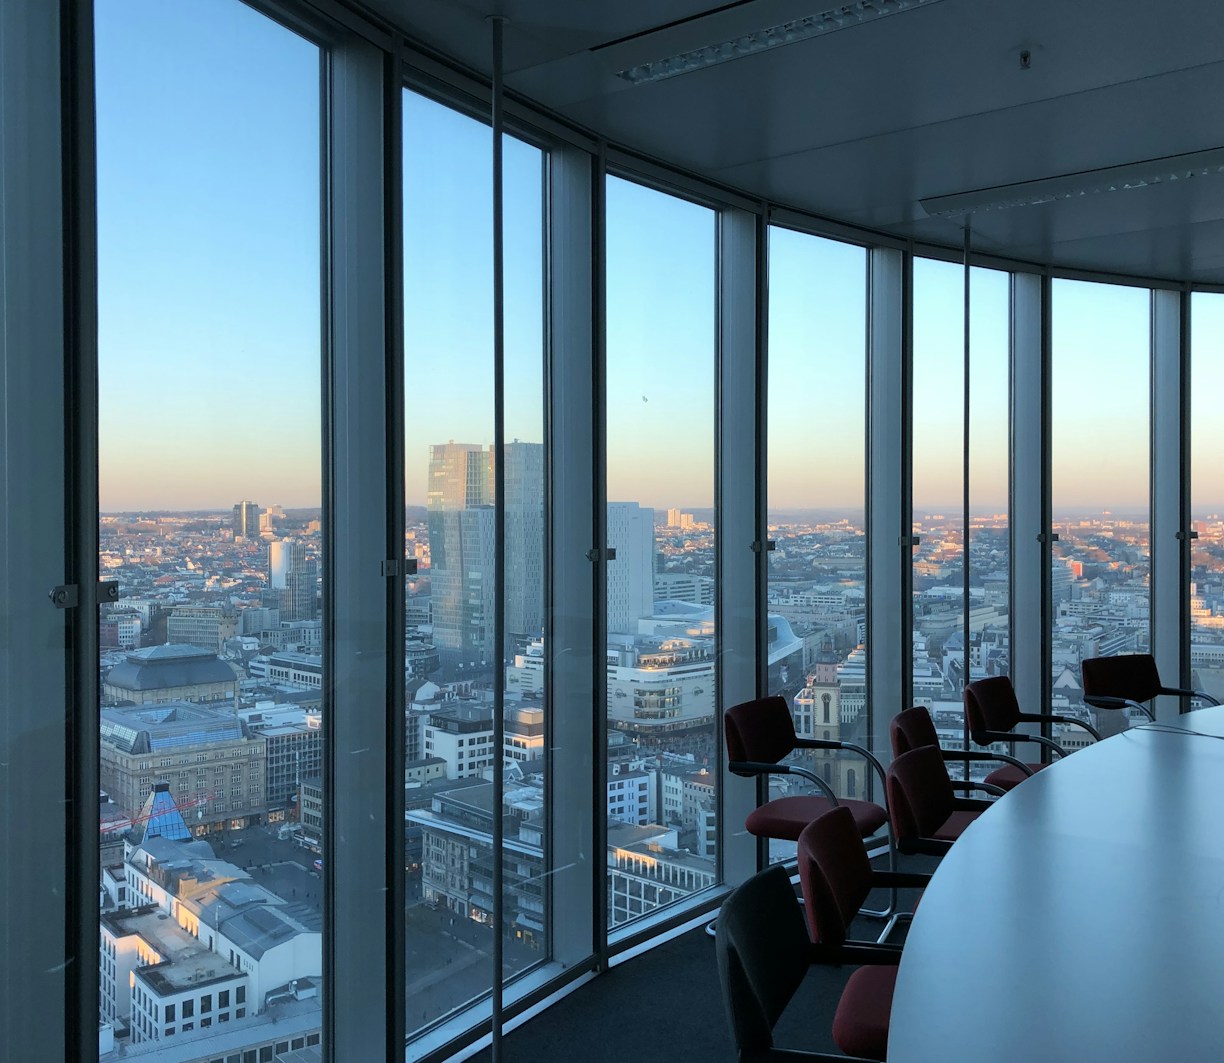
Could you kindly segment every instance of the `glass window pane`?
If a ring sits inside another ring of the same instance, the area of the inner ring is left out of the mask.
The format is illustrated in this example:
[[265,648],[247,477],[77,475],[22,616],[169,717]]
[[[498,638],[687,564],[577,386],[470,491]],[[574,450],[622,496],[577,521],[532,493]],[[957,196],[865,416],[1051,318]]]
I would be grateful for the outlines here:
[[[322,918],[322,714],[325,710],[320,599],[325,536],[321,523],[320,50],[236,0],[167,4],[144,0],[97,0],[96,9],[98,188],[100,565],[104,579],[118,580],[122,599],[100,616],[102,822],[101,1021],[114,1029],[121,1049],[154,1051],[162,1038],[195,1042],[207,1056],[214,1037],[266,1043],[274,1003],[295,1000],[293,1022],[304,1034],[321,1030]],[[214,997],[244,1001],[252,1002],[214,1026]],[[271,935],[293,945],[273,952],[257,945]]]
[[1051,414],[1053,531],[1060,537],[1053,547],[1051,586],[1054,615],[1052,638],[1054,696],[1052,712],[1086,713],[1104,735],[1128,726],[1125,714],[1116,710],[1095,710],[1082,704],[1079,665],[1084,658],[1150,650],[1149,527],[1150,294],[1147,290],[1094,283],[1059,280],[1053,283],[1052,324],[1053,333]]
[[[866,706],[865,492],[866,488],[866,250],[773,226],[769,234],[768,527],[776,548],[768,556],[768,693],[786,697],[799,736],[871,745]],[[791,755],[833,786],[839,796],[862,799],[867,795],[869,765],[859,756],[833,751],[807,751]],[[771,781],[771,796],[811,791],[808,783],[782,777]],[[769,843],[772,860],[793,858],[796,845],[776,840]]]
[[[406,556],[417,559],[418,573],[407,578],[405,670],[407,681],[406,869],[407,1027],[415,1031],[488,993],[492,985],[493,809],[500,803],[506,842],[503,857],[506,976],[517,974],[546,954],[545,793],[544,541],[545,507],[543,396],[543,154],[511,137],[504,141],[505,249],[505,588],[496,584],[492,274],[492,137],[488,126],[413,92],[404,92],[405,406]],[[505,747],[494,749],[495,678],[499,670],[505,673]],[[490,779],[496,755],[506,762],[504,793],[495,800]],[[506,642],[496,645],[495,615],[503,609]]]
[[714,508],[715,212],[618,178],[607,180],[607,543],[617,554],[607,565],[608,833],[608,922],[611,929],[714,884],[716,847],[715,790],[715,652],[713,594],[716,526]]
[[[919,258],[914,263],[913,530],[919,541],[913,560],[913,703],[928,706],[946,747],[962,747],[966,741],[962,694],[967,680],[1008,673],[1009,644],[1008,531],[1009,467],[1009,297],[1007,273],[973,267],[970,271],[970,350],[967,382],[964,352],[964,265]],[[964,432],[966,385],[969,391],[968,602],[966,592]],[[973,764],[969,775],[980,779],[989,772],[989,763]]]
[[1191,296],[1191,319],[1192,385],[1190,389],[1191,469],[1191,520],[1198,538],[1191,543],[1191,662],[1193,687],[1224,701],[1224,454],[1220,445],[1218,398],[1224,391],[1224,294],[1196,293]]

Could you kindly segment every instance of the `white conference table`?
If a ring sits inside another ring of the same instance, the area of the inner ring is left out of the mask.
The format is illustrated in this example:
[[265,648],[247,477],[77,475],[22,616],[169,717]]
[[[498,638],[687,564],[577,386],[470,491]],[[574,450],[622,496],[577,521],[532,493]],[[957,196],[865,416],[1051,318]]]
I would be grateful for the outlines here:
[[[888,1063],[1082,1063],[1086,1061],[1188,1063],[1224,1057],[1224,740],[1137,727],[1079,751],[1039,773],[996,802],[945,855],[923,897],[906,941],[892,1004]],[[1224,706],[1187,713],[1170,726],[1224,737]]]

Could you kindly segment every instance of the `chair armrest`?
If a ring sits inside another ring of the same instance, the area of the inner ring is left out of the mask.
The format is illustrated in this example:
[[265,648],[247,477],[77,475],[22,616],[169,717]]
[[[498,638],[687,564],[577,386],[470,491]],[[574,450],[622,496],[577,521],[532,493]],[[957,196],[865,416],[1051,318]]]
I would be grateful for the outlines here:
[[917,837],[906,840],[897,840],[896,847],[899,852],[909,855],[926,855],[941,856],[949,852],[953,843],[946,840],[922,837]]
[[900,961],[903,947],[899,944],[864,942],[850,940],[837,945],[827,945],[815,944],[811,945],[810,963],[826,965],[897,965]]
[[1021,722],[1057,723],[1079,727],[1086,731],[1097,741],[1101,741],[1101,735],[1095,728],[1083,721],[1071,717],[1055,714],[1030,714],[1020,713]]
[[1158,693],[1168,695],[1194,697],[1206,700],[1209,704],[1218,706],[1222,703],[1213,696],[1204,691],[1195,689],[1162,687]]
[[820,749],[839,749],[855,753],[864,758],[875,772],[882,787],[881,793],[885,792],[887,784],[885,768],[878,758],[867,749],[854,743],[835,740],[823,740],[811,738],[800,738],[796,737],[795,744],[797,748]]
[[963,780],[949,779],[953,789],[966,792],[979,791],[996,796],[1001,796],[1006,793],[1005,789],[994,784],[969,780]]
[[1018,768],[1028,776],[1034,774],[1028,765],[1006,754],[982,751],[960,750],[940,750],[945,761],[956,761],[966,763],[974,761],[991,761],[1004,763]]
[[[960,811],[984,811],[992,807],[994,803],[983,799],[961,798],[953,798],[953,809]],[[984,784],[975,784],[980,787]]]
[[818,788],[834,807],[841,804],[830,785],[815,773],[799,766],[766,762],[734,761],[727,764],[728,770],[735,774],[746,776],[757,776],[773,774],[784,775],[796,775],[806,779]]
[[1098,708],[1113,709],[1134,709],[1145,715],[1151,720],[1155,720],[1154,712],[1141,703],[1125,698],[1101,695],[1084,695],[1084,701]]
[[1060,757],[1066,757],[1066,752],[1059,744],[1044,736],[1017,732],[978,731],[973,734],[973,740],[981,745],[987,745],[993,742],[1029,742],[1038,744],[1049,749]]
[[863,1057],[855,1057],[842,1054],[770,1047],[762,1049],[755,1049],[749,1054],[746,1050],[738,1057],[746,1063],[872,1063]]
[[922,889],[929,885],[932,876],[928,873],[891,871],[887,870],[873,870],[871,878],[871,888],[915,888]]

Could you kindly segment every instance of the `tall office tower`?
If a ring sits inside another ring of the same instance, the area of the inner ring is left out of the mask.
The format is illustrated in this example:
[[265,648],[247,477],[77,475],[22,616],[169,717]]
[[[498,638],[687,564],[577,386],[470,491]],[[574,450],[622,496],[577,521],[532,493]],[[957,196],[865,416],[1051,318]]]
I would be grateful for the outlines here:
[[260,508],[256,503],[244,500],[233,506],[232,515],[232,528],[235,536],[253,539],[259,537],[260,525]]
[[610,502],[607,506],[607,544],[616,551],[616,558],[607,564],[608,632],[636,633],[636,620],[653,612],[654,510],[634,502]]
[[427,486],[427,524],[431,561],[430,573],[433,619],[433,641],[445,666],[468,665],[491,659],[495,599],[493,481],[491,454],[479,444],[450,443],[431,446]]
[[314,619],[317,614],[317,589],[318,571],[316,562],[308,558],[305,543],[290,539],[269,542],[269,588],[274,591],[281,621]]
[[[493,642],[496,587],[493,580],[495,531],[493,452],[478,445],[450,443],[431,447],[427,503],[427,525],[430,547],[434,646],[453,663],[497,660]],[[539,637],[543,630],[544,465],[542,444],[515,441],[506,445],[504,454],[505,502],[505,623],[508,645],[518,636]]]
[[506,587],[505,626],[508,643],[542,637],[544,621],[544,449],[542,444],[515,441],[505,445],[505,583]]
[[670,528],[680,528],[682,515],[680,508],[669,508],[667,511],[667,526]]

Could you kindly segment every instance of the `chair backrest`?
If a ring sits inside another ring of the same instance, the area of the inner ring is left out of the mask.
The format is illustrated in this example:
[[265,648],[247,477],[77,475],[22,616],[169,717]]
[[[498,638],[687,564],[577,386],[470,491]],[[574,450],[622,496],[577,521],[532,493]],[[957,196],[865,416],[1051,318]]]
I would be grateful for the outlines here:
[[785,698],[775,695],[741,703],[727,709],[724,714],[724,732],[729,761],[753,761],[767,763],[779,763],[794,750],[796,743],[793,721]]
[[916,838],[929,837],[944,824],[954,809],[955,797],[939,747],[923,746],[911,750],[895,758],[889,767],[886,776],[888,803],[894,836],[898,845]]
[[715,947],[725,1010],[734,1040],[741,1053],[762,1053],[773,1046],[773,1028],[803,979],[810,965],[808,937],[787,872],[777,864],[743,882],[724,902],[716,920]]
[[849,925],[872,888],[872,869],[860,834],[849,808],[839,806],[831,809],[807,825],[798,839],[798,864],[809,933],[814,943],[835,946],[845,942]]
[[1096,695],[1122,698],[1141,703],[1146,702],[1157,696],[1162,686],[1154,657],[1147,653],[1085,659],[1081,663],[1082,686],[1085,697]]
[[890,723],[890,739],[894,757],[923,746],[939,746],[938,736],[928,710],[921,705],[899,712]]
[[1011,732],[1020,721],[1020,710],[1014,689],[1009,678],[1003,675],[981,679],[966,685],[963,696],[966,716],[973,739],[980,744],[989,744],[990,740],[984,735],[985,731]]

